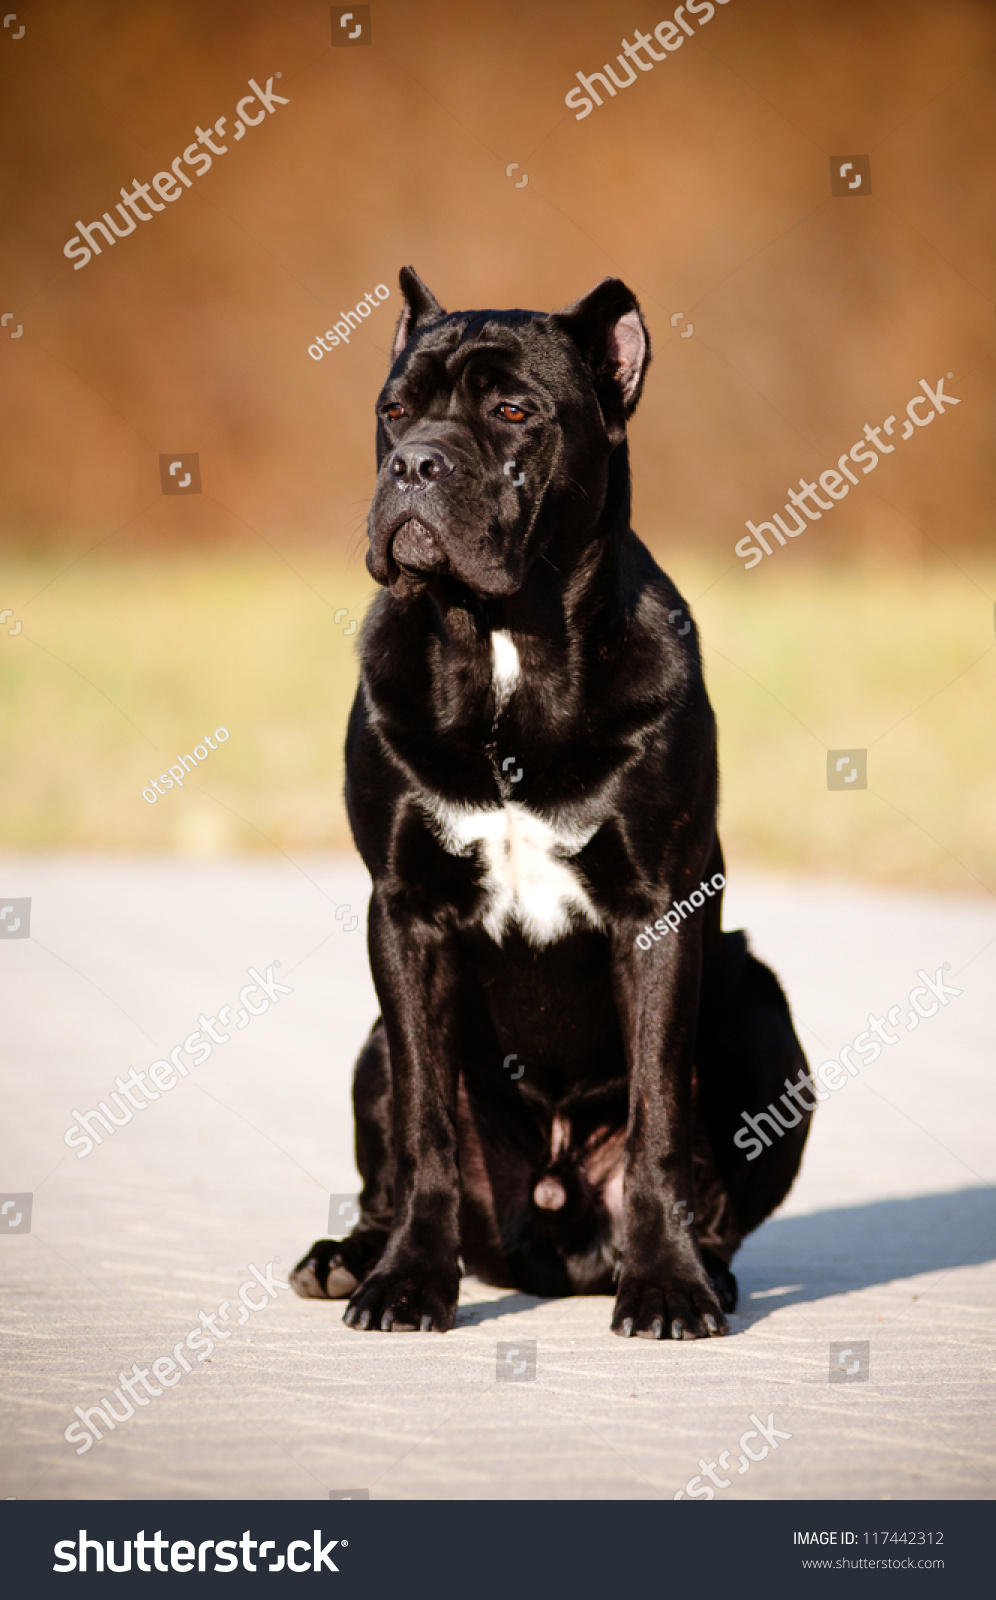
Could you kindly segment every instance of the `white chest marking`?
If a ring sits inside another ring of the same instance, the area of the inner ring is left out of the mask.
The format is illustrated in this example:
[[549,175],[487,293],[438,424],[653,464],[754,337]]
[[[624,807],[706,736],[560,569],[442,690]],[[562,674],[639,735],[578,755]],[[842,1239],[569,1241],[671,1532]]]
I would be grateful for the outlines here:
[[491,636],[492,676],[495,691],[497,710],[501,711],[516,688],[520,678],[520,661],[518,652],[509,632],[505,630],[495,630]]
[[569,858],[579,853],[597,831],[597,824],[582,829],[565,823],[551,824],[515,801],[491,809],[467,807],[438,801],[432,811],[442,845],[451,855],[467,857],[479,843],[484,867],[483,886],[486,896],[483,924],[490,937],[500,944],[509,922],[517,923],[528,942],[539,947],[565,937],[577,920],[600,930],[605,924]]

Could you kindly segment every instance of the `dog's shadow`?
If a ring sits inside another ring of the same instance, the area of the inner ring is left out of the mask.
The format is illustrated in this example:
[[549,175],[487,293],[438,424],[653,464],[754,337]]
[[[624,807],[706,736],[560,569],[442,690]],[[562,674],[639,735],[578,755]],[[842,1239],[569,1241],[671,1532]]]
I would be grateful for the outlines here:
[[[881,1201],[798,1216],[775,1216],[747,1240],[733,1263],[740,1289],[735,1328],[755,1323],[781,1305],[810,1302],[889,1282],[986,1262],[996,1258],[996,1188],[985,1186],[937,1194]],[[551,1303],[516,1291],[499,1299],[462,1304],[457,1325],[478,1325],[487,1320]]]
[[753,1323],[780,1305],[809,1302],[890,1282],[987,1262],[996,1257],[996,1188],[984,1186],[936,1194],[871,1202],[860,1206],[828,1210],[800,1216],[775,1216],[746,1241],[733,1266],[741,1288],[737,1316]]
[[460,1304],[457,1314],[456,1326],[478,1325],[492,1319],[517,1312],[528,1311],[540,1306],[555,1303],[535,1295],[514,1291],[506,1294],[499,1299]]

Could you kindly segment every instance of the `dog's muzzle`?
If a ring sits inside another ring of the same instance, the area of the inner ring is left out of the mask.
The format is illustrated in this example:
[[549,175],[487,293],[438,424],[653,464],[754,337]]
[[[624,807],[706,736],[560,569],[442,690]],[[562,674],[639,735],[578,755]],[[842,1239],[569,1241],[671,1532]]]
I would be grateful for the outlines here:
[[[430,514],[416,515],[421,503],[416,497],[439,484],[454,473],[455,464],[438,445],[422,442],[399,446],[386,463],[386,475],[391,485],[390,499],[394,507],[393,526],[378,557],[368,556],[368,568],[379,581],[388,581],[395,592],[416,592],[420,580],[426,580],[449,569],[450,564],[437,531],[430,524]],[[416,583],[413,591],[409,579]]]
[[396,565],[405,571],[426,574],[440,571],[448,567],[448,561],[435,534],[416,517],[411,517],[400,524],[393,536],[390,547],[390,553]]

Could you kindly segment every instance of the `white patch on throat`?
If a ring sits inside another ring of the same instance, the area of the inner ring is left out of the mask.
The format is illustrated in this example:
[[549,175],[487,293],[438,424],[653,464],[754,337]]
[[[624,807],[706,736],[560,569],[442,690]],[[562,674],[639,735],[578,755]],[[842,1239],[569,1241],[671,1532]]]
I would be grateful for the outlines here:
[[495,808],[474,808],[437,800],[430,811],[444,849],[454,856],[469,857],[480,844],[483,870],[482,884],[486,897],[482,923],[489,936],[499,945],[510,922],[517,923],[528,943],[538,946],[552,943],[569,933],[578,920],[592,928],[603,929],[605,922],[591,901],[584,884],[570,862],[596,834],[597,823],[583,829],[565,822],[552,824],[513,800]]
[[491,636],[492,678],[495,692],[496,708],[500,713],[519,683],[521,672],[521,666],[518,652],[509,632],[505,630],[495,630]]

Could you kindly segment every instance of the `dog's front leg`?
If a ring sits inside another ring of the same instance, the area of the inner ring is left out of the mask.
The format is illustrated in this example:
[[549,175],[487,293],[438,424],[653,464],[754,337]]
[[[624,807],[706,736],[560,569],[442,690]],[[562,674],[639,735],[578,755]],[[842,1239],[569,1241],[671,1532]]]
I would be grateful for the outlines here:
[[356,1329],[448,1331],[454,1324],[459,1284],[459,1213],[460,1191],[455,1113],[458,1066],[456,999],[459,970],[450,935],[423,921],[376,890],[371,902],[369,936],[371,963],[389,1045],[392,1079],[395,1156],[394,1217],[388,1242],[376,1268],[354,1292],[343,1320]]
[[635,929],[621,929],[613,950],[614,984],[628,1060],[629,1108],[624,1195],[624,1245],[612,1330],[622,1336],[682,1339],[726,1334],[728,1326],[701,1259],[692,1222],[694,1210],[691,1092],[701,966],[700,928],[685,924],[645,952],[634,944]]

